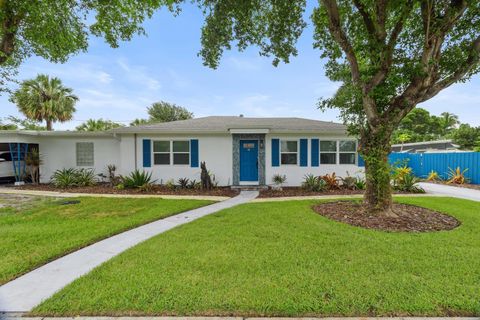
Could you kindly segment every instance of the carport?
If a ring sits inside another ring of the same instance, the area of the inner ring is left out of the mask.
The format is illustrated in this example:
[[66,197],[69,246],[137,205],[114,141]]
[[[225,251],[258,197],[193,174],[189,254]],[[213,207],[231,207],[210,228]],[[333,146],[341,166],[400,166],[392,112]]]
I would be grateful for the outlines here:
[[17,131],[12,131],[10,132],[4,132],[0,138],[0,153],[4,159],[3,164],[7,169],[10,164],[12,170],[7,172],[12,173],[5,176],[4,171],[1,178],[9,178],[13,175],[16,183],[24,181],[27,177],[27,170],[25,160],[27,153],[35,147],[38,151],[39,146],[38,143],[31,143],[29,138]]

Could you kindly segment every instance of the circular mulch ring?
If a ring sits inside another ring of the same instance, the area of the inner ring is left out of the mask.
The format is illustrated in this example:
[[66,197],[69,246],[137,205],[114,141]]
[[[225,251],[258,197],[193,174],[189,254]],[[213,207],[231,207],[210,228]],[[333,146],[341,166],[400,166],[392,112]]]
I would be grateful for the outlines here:
[[460,222],[454,217],[425,208],[412,205],[393,203],[393,211],[398,217],[389,217],[371,214],[367,212],[361,203],[349,201],[338,201],[319,204],[313,207],[314,211],[328,218],[338,221],[365,228],[387,231],[414,232],[423,232],[447,230],[451,230],[459,226]]

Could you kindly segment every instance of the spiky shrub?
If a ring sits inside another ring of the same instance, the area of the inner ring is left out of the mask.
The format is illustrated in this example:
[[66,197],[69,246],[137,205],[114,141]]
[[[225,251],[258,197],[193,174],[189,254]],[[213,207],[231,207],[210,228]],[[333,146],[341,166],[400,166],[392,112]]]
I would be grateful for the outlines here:
[[356,189],[359,190],[365,190],[366,188],[366,181],[365,179],[360,177],[356,177],[355,186]]
[[66,188],[73,187],[77,185],[77,169],[71,168],[65,168],[63,169],[59,169],[54,172],[51,178],[51,183],[53,183],[55,187],[60,188]]
[[449,168],[447,175],[448,176],[447,181],[448,184],[464,184],[469,182],[469,180],[465,175],[465,174],[468,170],[468,168],[467,168],[463,170],[462,171],[460,167],[458,167],[455,169]]
[[392,169],[392,173],[391,173],[393,184],[401,184],[403,181],[404,177],[412,175],[412,168],[411,168],[406,165],[401,165],[403,166],[393,167]]
[[151,188],[155,181],[152,181],[152,174],[151,172],[147,172],[143,170],[141,171],[137,169],[136,169],[127,176],[122,176],[121,179],[123,184],[125,188],[137,188],[142,190],[146,190],[149,188]]
[[425,193],[425,190],[419,186],[418,185],[419,179],[414,176],[414,175],[410,173],[411,174],[406,174],[401,178],[403,179],[399,181],[394,185],[394,189],[400,191],[414,193]]
[[330,189],[339,189],[340,187],[339,180],[334,171],[332,174],[327,174],[320,177],[323,181],[324,180],[329,190]]
[[441,181],[442,179],[438,173],[439,172],[437,172],[433,170],[428,174],[428,175],[426,180],[432,182]]
[[341,178],[341,186],[346,189],[351,190],[355,190],[356,188],[356,184],[357,178],[352,176],[351,177],[348,171],[346,176]]
[[326,181],[319,177],[312,174],[308,174],[304,176],[304,179],[302,183],[302,188],[308,191],[317,192],[323,191],[327,189],[327,185]]
[[96,184],[97,182],[94,170],[92,169],[87,169],[84,168],[76,170],[75,175],[76,182],[76,186],[84,187],[88,186],[92,186]]
[[189,179],[185,177],[186,178],[180,178],[177,180],[177,184],[180,189],[187,189],[189,185],[190,181]]
[[172,179],[170,179],[166,181],[165,186],[167,188],[171,190],[177,189],[176,188],[175,181]]
[[272,182],[276,185],[278,185],[280,186],[285,183],[287,179],[286,175],[276,174],[274,174],[272,178]]

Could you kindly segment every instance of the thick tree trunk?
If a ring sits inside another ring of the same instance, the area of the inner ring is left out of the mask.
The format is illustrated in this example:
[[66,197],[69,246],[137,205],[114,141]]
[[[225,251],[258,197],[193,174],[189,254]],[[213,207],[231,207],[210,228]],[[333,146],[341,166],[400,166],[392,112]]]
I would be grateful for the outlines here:
[[50,120],[46,120],[46,127],[47,131],[52,131],[52,121]]
[[392,193],[390,181],[390,167],[388,161],[388,156],[391,150],[390,137],[389,130],[381,130],[375,133],[363,134],[360,140],[361,144],[361,153],[365,161],[366,179],[366,191],[364,197],[364,204],[370,212],[374,214],[390,216],[396,216],[392,209]]

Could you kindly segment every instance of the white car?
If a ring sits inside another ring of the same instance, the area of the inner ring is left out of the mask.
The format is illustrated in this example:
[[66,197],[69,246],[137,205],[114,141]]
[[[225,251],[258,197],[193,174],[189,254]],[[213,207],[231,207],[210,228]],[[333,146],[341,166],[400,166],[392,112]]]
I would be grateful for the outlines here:
[[3,151],[5,152],[0,152],[0,179],[10,178],[14,178],[15,175],[14,172],[12,160],[11,153],[7,151]]

